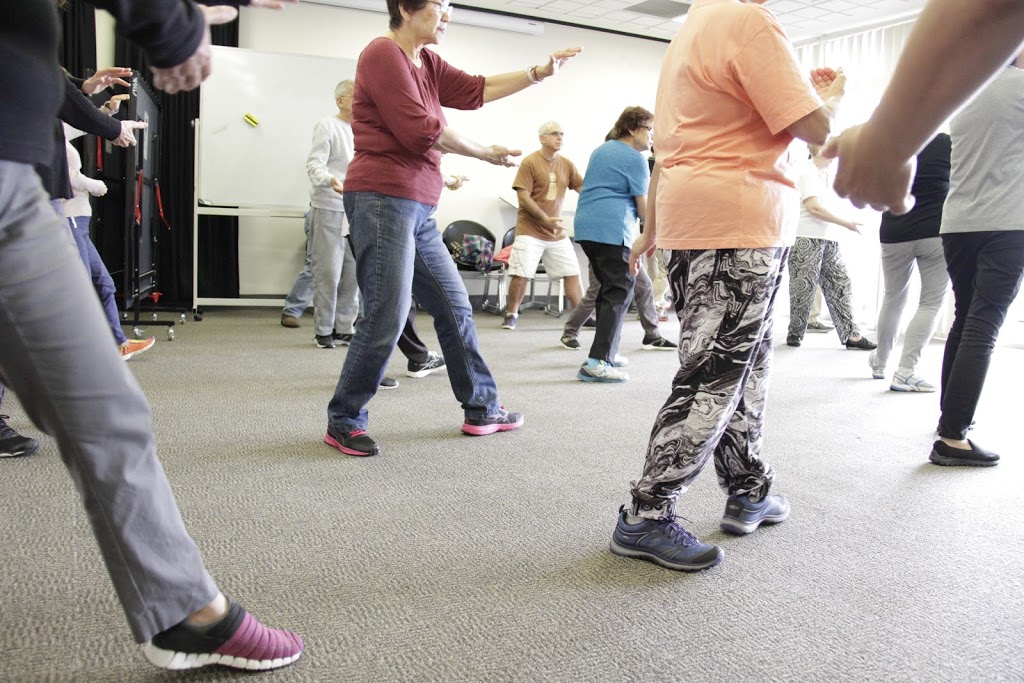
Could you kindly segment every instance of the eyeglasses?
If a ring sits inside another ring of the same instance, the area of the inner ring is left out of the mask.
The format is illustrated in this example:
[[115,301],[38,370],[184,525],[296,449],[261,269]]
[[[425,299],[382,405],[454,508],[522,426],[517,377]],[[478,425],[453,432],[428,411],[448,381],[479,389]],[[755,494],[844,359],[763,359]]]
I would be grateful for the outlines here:
[[550,136],[564,137],[564,132],[560,131],[553,131],[546,133],[545,133],[541,135]]
[[450,19],[454,11],[454,7],[451,6],[450,2],[442,2],[438,0],[427,0],[428,3],[437,6],[439,9],[439,13],[443,15],[447,14]]

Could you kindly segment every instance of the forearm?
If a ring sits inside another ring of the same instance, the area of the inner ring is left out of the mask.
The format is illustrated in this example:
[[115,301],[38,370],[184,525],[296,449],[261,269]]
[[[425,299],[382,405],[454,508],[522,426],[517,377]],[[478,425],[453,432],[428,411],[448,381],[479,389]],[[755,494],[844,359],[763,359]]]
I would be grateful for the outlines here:
[[519,207],[523,209],[533,218],[538,222],[543,223],[548,220],[549,216],[543,212],[533,199],[527,193],[522,193],[518,195],[519,203]]
[[195,4],[189,0],[148,0],[144,2],[129,0],[87,0],[90,4],[110,12],[116,20],[119,33],[142,47],[155,67],[166,68],[179,65],[189,59],[198,48],[202,40],[205,21]]
[[121,133],[121,125],[119,121],[110,118],[99,111],[93,104],[70,80],[65,79],[65,97],[59,112],[59,118],[73,127],[86,132],[100,136],[108,140],[116,140]]
[[931,0],[920,15],[903,51],[895,72],[878,107],[863,131],[886,156],[897,159],[910,159],[925,145],[937,129],[1001,67],[1007,64],[1019,48],[1024,30],[1024,3],[1019,0]]
[[432,148],[443,153],[451,153],[478,159],[487,159],[491,152],[490,148],[468,138],[449,127],[445,127]]
[[820,207],[816,208],[809,208],[808,210],[811,215],[820,220],[834,224],[849,229],[854,225],[852,221],[843,218],[832,212],[826,208]]
[[491,102],[521,91],[533,84],[526,70],[485,77],[483,103]]

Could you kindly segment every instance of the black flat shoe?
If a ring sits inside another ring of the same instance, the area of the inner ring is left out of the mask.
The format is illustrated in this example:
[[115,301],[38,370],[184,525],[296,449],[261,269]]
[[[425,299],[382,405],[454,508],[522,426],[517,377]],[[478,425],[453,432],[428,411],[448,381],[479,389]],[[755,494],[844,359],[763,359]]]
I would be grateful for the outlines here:
[[971,450],[964,450],[951,447],[940,440],[936,440],[933,445],[933,449],[929,457],[930,462],[938,465],[949,466],[991,467],[996,465],[1000,459],[999,455],[981,448],[972,441],[968,440]]
[[865,350],[873,350],[877,348],[877,345],[864,337],[862,337],[856,341],[847,340],[846,345],[845,343],[847,349]]

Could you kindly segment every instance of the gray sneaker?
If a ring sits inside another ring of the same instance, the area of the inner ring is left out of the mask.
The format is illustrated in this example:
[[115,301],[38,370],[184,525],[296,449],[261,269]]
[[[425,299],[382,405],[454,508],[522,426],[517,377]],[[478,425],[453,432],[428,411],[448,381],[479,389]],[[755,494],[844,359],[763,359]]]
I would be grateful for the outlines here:
[[595,383],[619,383],[627,381],[630,377],[627,373],[603,361],[601,361],[597,367],[591,368],[587,363],[583,363],[578,372],[577,377],[580,381]]
[[611,552],[621,556],[649,561],[669,569],[692,572],[710,568],[719,564],[724,557],[724,551],[716,545],[703,543],[677,523],[673,517],[656,520],[644,519],[635,525],[626,521],[626,510],[624,505],[619,511],[618,519],[610,545]]
[[727,501],[726,509],[720,526],[726,532],[738,535],[750,534],[762,524],[776,524],[785,521],[790,513],[790,505],[787,499],[780,495],[768,495],[759,502],[752,502],[748,496],[730,496]]
[[904,373],[897,371],[894,375],[890,386],[890,390],[898,392],[932,393],[936,391],[936,387],[916,374],[912,373]]

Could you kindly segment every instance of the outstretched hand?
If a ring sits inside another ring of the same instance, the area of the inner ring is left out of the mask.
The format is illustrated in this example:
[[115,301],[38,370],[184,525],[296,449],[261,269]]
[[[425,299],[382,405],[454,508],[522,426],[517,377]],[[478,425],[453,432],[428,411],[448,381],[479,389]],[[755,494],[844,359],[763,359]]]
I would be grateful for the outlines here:
[[543,79],[556,75],[569,59],[573,58],[582,51],[583,47],[572,47],[552,53],[549,57],[547,64],[537,67],[536,71],[538,78]]
[[85,95],[93,95],[112,85],[121,85],[126,87],[130,87],[130,81],[123,80],[132,78],[132,69],[123,67],[107,67],[98,71],[82,83],[81,90]]
[[121,131],[118,138],[111,142],[116,146],[125,147],[134,146],[138,143],[134,134],[134,130],[143,129],[147,127],[148,123],[141,121],[134,121],[126,120],[121,122]]
[[513,150],[497,145],[493,145],[487,148],[489,153],[483,158],[484,161],[496,165],[507,167],[514,167],[518,166],[518,162],[512,157],[518,157],[522,154],[521,150]]
[[906,213],[914,207],[914,196],[910,193],[917,160],[913,157],[906,160],[890,158],[891,150],[884,143],[872,141],[864,126],[853,126],[829,141],[821,150],[822,157],[839,159],[837,174],[833,186],[836,194],[847,199],[858,208],[869,206],[876,211],[889,211],[897,216]]

